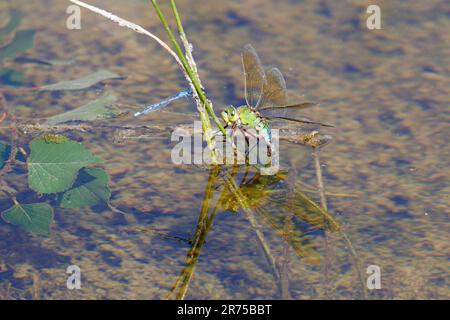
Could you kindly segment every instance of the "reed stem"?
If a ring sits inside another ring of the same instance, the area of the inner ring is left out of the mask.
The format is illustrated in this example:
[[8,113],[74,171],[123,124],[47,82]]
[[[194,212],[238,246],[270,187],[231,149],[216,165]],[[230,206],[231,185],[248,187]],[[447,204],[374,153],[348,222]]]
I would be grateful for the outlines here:
[[[184,68],[186,72],[189,76],[191,80],[195,90],[199,98],[214,121],[224,136],[227,136],[226,132],[221,123],[219,119],[215,114],[210,101],[207,99],[205,94],[200,84],[198,74],[195,74],[191,68],[186,58],[174,36],[161,10],[158,5],[156,0],[152,0],[152,3],[158,16],[160,19],[168,35],[175,48],[176,53],[182,62]],[[172,8],[179,32],[182,37],[186,38],[179,14],[176,7],[175,2],[172,0],[171,3]],[[208,127],[212,129],[210,123]]]

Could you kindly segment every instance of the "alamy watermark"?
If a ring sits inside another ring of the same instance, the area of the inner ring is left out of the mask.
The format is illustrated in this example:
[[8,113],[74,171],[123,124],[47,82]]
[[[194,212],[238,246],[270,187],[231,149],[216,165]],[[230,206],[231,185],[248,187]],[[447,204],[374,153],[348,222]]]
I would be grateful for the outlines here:
[[[231,129],[232,134],[230,139],[224,139],[224,136],[220,134],[215,134],[216,163],[229,165],[236,164],[249,164],[259,166],[262,175],[272,175],[277,173],[279,169],[279,132],[276,128],[270,131],[270,141],[268,141],[255,129],[246,128],[242,130],[236,129]],[[171,137],[171,142],[178,142],[173,148],[171,152],[171,159],[173,163],[177,165],[184,164],[212,164],[210,148],[203,146],[203,140],[202,125],[200,121],[194,121],[193,133],[187,131],[183,128],[178,128],[173,131]]]
[[[377,30],[381,29],[381,7],[375,4],[367,6],[366,13],[370,15],[366,18],[366,27],[370,30]],[[69,15],[66,20],[66,25],[67,29],[72,30],[77,30],[81,29],[81,8],[77,5],[74,4],[67,7],[66,12]]]
[[66,20],[66,25],[67,29],[72,30],[80,30],[81,28],[81,9],[79,6],[75,5],[71,5],[67,7],[66,12],[69,15]]
[[379,266],[375,265],[369,265],[367,268],[366,273],[371,275],[367,278],[367,283],[366,281],[367,288],[371,290],[376,289],[381,289],[381,270]]
[[77,290],[81,289],[81,270],[79,266],[75,265],[71,265],[67,268],[66,273],[71,275],[67,278],[66,285],[69,290],[72,290],[77,289]]
[[379,6],[377,5],[369,5],[367,8],[366,13],[371,14],[367,17],[366,24],[367,28],[370,30],[377,30],[381,29],[381,10]]

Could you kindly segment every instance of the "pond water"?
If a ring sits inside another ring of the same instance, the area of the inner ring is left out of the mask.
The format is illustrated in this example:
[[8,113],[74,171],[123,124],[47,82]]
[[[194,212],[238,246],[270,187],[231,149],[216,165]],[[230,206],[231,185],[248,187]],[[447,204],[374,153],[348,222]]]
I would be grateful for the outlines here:
[[[319,203],[321,198],[314,191],[316,183],[315,163],[310,148],[283,142],[280,149],[281,161],[289,177],[272,185],[260,184],[275,192],[255,199],[254,210],[243,210],[227,193],[200,240],[196,231],[211,191],[213,201],[220,197],[224,182],[220,176],[208,185],[212,174],[196,167],[172,165],[170,131],[156,137],[142,137],[117,143],[112,132],[99,129],[68,134],[105,161],[100,165],[110,176],[111,206],[102,205],[81,209],[56,209],[49,237],[32,234],[2,220],[0,224],[0,299],[163,299],[169,296],[183,270],[190,275],[184,296],[189,299],[449,299],[449,220],[448,149],[450,63],[450,8],[445,0],[397,2],[380,0],[382,30],[368,30],[366,9],[372,1],[293,0],[261,1],[254,0],[228,1],[178,0],[177,4],[187,34],[193,45],[200,76],[217,113],[229,104],[241,105],[244,98],[244,82],[240,54],[243,44],[252,43],[265,64],[280,67],[289,88],[320,104],[305,113],[312,118],[334,124],[333,141],[319,151],[329,211],[340,225],[341,232],[317,230],[306,209],[303,222],[279,198],[279,194],[290,194],[297,201],[303,192]],[[97,70],[105,69],[127,77],[121,80],[109,80],[88,90],[61,92],[7,91],[4,95],[9,109],[20,119],[44,118],[75,108],[106,92],[113,93],[124,111],[133,111],[187,88],[187,83],[172,58],[153,41],[83,9],[80,30],[67,30],[66,25],[68,1],[54,0],[19,1],[2,0],[0,4],[0,25],[7,21],[8,12],[19,10],[23,16],[19,29],[36,29],[35,44],[24,56],[37,59],[74,61],[70,64],[49,65],[2,60],[0,68],[18,68],[25,76],[20,86],[31,87],[82,77]],[[149,1],[94,0],[90,3],[134,22],[168,40]],[[116,122],[117,126],[156,125],[178,125],[190,117],[166,113],[156,113],[136,119],[129,117]],[[36,202],[41,197],[28,189],[23,169],[17,168],[0,179],[19,191],[17,198],[22,203]],[[83,285],[80,290],[68,290],[66,268],[71,265],[80,266]],[[381,269],[381,289],[365,290],[368,268],[375,265]],[[185,99],[171,105],[168,110],[195,115],[195,103]],[[13,205],[9,197],[0,192],[0,210],[4,211]],[[9,141],[12,131],[3,126],[0,130],[0,140]],[[289,239],[283,232],[287,227],[303,231]],[[26,145],[34,135],[20,134],[19,143]],[[170,17],[169,1],[160,1],[162,10]],[[1,77],[1,88],[9,85],[7,78]],[[242,172],[235,177],[238,185],[242,178]],[[179,285],[170,297],[176,297]]]

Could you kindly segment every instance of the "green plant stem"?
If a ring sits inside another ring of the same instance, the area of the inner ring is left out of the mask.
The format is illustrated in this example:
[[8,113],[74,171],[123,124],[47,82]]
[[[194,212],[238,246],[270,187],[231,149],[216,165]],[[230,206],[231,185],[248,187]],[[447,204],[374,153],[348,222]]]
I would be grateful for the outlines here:
[[200,214],[197,223],[197,227],[191,247],[187,254],[184,267],[168,295],[165,297],[168,299],[178,290],[174,298],[182,301],[185,297],[191,280],[192,280],[201,250],[206,240],[206,238],[212,226],[213,221],[218,209],[218,200],[211,214],[209,213],[212,203],[214,192],[214,184],[217,179],[217,176],[221,167],[215,166],[210,169],[208,180],[203,199]]
[[[210,102],[206,98],[201,87],[198,77],[198,74],[195,74],[189,65],[187,60],[180,47],[165,18],[156,1],[157,0],[152,0],[153,6],[158,16],[175,48],[176,53],[182,63],[184,69],[191,82],[193,91],[195,90],[196,95],[193,96],[198,98],[201,101],[196,101],[200,114],[200,119],[202,123],[202,130],[211,153],[211,160],[213,164],[217,164],[217,157],[215,145],[214,141],[211,138],[212,127],[208,116],[204,113],[205,105],[208,112],[213,113],[213,117],[216,117],[211,107]],[[181,22],[178,14],[178,20],[181,25]]]
[[186,39],[187,40],[186,34],[185,34],[183,26],[177,9],[176,4],[174,0],[170,0],[170,2],[177,26],[180,36],[182,39]]
[[[193,58],[190,53],[189,43],[182,24],[181,19],[176,6],[175,0],[171,0],[170,2],[180,36],[185,45],[186,54],[189,54],[188,58],[192,59],[192,64],[195,65]],[[200,99],[204,102],[207,110],[209,112],[216,124],[219,128],[224,136],[227,136],[225,130],[222,125],[215,113],[210,102],[206,97],[203,91],[198,75],[195,71],[191,69],[196,76],[197,83],[201,90],[199,94]]]
[[179,35],[181,39],[185,49],[185,54],[189,64],[193,72],[197,75],[199,84],[203,88],[200,78],[198,76],[197,68],[193,57],[192,52],[193,49],[188,40],[183,27],[180,16],[177,9],[176,5],[175,0],[171,0],[170,2],[177,26],[179,33]]
[[[200,84],[197,76],[190,67],[186,58],[174,36],[165,18],[156,1],[157,0],[152,0],[152,3],[158,16],[160,19],[167,33],[175,48],[175,51],[179,57],[182,62],[184,68],[191,80],[197,93],[199,98],[204,105],[218,127],[224,136],[227,136],[226,132],[221,123],[219,119],[215,114],[210,102],[206,97]],[[172,0],[172,9],[174,12],[175,19],[176,19],[180,34],[185,36],[184,30],[175,4]],[[209,126],[211,128],[210,123]]]

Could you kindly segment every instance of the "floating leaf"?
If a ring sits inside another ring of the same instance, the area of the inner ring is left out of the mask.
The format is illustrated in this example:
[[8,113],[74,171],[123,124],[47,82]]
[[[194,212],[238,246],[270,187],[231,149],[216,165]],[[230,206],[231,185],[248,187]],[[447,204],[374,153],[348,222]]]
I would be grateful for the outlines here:
[[61,207],[66,208],[79,208],[91,206],[103,203],[108,203],[111,195],[108,185],[109,176],[104,170],[96,168],[86,168],[81,170],[76,182],[72,188],[63,194],[61,202]]
[[19,55],[23,53],[29,49],[34,47],[34,40],[35,30],[21,30],[16,32],[15,36],[11,42],[5,46],[0,49],[0,62],[7,58],[14,58]]
[[5,221],[14,225],[19,226],[28,231],[41,235],[48,236],[50,233],[50,226],[53,221],[53,216],[54,216],[52,207],[45,203],[35,203],[33,204],[17,204],[2,213],[2,217]]
[[11,149],[11,147],[1,142],[0,143],[0,169],[2,169],[5,163],[5,161],[7,161],[10,155]]
[[10,13],[10,17],[7,25],[0,29],[0,43],[3,39],[3,38],[15,30],[19,25],[21,21],[21,13],[18,11],[11,11]]
[[30,145],[31,153],[28,162],[28,166],[29,174],[28,179],[30,188],[39,193],[54,193],[63,192],[69,189],[75,181],[79,170],[86,166],[101,162],[99,158],[93,156],[91,152],[78,143],[69,139],[61,142],[50,141],[43,138],[34,138]]
[[23,73],[13,69],[1,69],[0,72],[0,84],[1,82],[4,87],[5,85],[12,86],[16,86],[21,85],[24,79],[24,75]]
[[118,115],[121,111],[115,107],[116,97],[110,94],[107,94],[100,98],[90,102],[76,109],[51,117],[47,119],[47,123],[52,125],[65,122],[72,121],[90,121],[106,119],[112,118]]
[[123,78],[122,76],[106,70],[101,70],[82,78],[75,80],[64,81],[54,84],[40,87],[40,90],[48,91],[69,90],[80,90],[88,88],[96,84],[105,80]]

